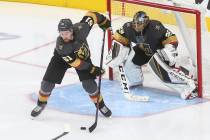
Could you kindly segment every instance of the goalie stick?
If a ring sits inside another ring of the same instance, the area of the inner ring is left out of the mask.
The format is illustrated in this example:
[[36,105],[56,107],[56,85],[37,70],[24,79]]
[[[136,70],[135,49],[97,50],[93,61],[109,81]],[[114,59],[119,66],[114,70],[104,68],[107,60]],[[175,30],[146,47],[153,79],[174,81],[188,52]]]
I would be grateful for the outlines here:
[[[120,81],[124,97],[129,100],[134,101],[138,101],[145,102],[149,101],[149,96],[145,96],[135,95],[131,93],[129,87],[126,76],[124,71],[123,64],[122,64],[117,68],[119,68],[120,76]],[[137,43],[131,42],[131,49],[133,49],[133,48],[136,44]],[[110,31],[113,36],[113,31],[111,27],[110,30]],[[112,51],[112,48],[111,49]]]
[[123,91],[124,97],[129,100],[134,101],[138,101],[145,102],[149,101],[149,96],[145,96],[135,95],[130,92],[129,86],[127,82],[126,76],[122,65],[119,66],[120,78],[121,86]]

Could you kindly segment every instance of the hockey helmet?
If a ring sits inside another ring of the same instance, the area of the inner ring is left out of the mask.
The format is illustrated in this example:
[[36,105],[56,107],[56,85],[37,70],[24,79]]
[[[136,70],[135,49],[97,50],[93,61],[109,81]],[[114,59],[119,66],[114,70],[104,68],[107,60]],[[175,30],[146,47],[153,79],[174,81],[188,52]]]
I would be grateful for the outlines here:
[[133,23],[136,24],[145,24],[146,25],[147,24],[149,20],[149,16],[147,16],[147,14],[143,11],[139,11],[134,15],[133,19]]
[[67,18],[68,19],[61,19],[58,25],[58,29],[59,33],[61,31],[69,31],[67,30],[72,31],[73,31],[73,25],[71,20]]

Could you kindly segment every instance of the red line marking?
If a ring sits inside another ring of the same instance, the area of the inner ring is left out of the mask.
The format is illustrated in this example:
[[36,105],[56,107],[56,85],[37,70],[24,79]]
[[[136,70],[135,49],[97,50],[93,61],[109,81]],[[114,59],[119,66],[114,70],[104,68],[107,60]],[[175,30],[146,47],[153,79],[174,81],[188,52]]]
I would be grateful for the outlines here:
[[[37,50],[41,48],[46,47],[56,42],[55,40],[53,41],[52,41],[37,47],[35,47],[31,49],[21,52],[18,53],[13,55],[6,58],[3,58],[8,60],[14,58],[18,56],[20,56],[27,53]],[[118,18],[114,18],[113,21],[121,19],[121,17],[116,17]],[[92,27],[95,28],[97,27]]]
[[36,47],[33,48],[19,53],[13,55],[6,58],[4,58],[8,60],[18,56],[20,56],[27,53],[37,50],[41,48],[46,47],[56,42],[57,41],[52,41],[50,42],[49,42],[40,46]]
[[[23,55],[30,52],[35,51],[39,49],[50,45],[51,44],[55,43],[57,41],[53,41],[46,43],[40,46],[36,47],[33,48],[19,53],[13,55],[5,58],[0,57],[0,60],[9,61],[9,62],[21,64],[35,67],[42,68],[46,69],[47,67],[47,66],[35,64],[33,64],[21,61],[15,60],[11,60],[11,59],[16,57],[19,56]],[[113,18],[113,22],[115,20],[117,20],[121,19],[121,17],[118,17],[114,19]],[[71,72],[65,72],[68,73],[75,74],[77,73]]]
[[[9,62],[21,64],[35,67],[40,68],[46,69],[48,67],[44,65],[33,64],[21,61],[16,60],[12,60],[5,58],[1,58],[0,56],[0,60],[8,61]],[[71,72],[70,70],[70,72],[68,71],[65,73],[72,74],[77,74],[75,72]]]
[[14,63],[22,64],[32,66],[41,68],[45,68],[46,70],[47,67],[42,65],[34,64],[29,63],[21,61],[14,60],[10,60],[6,58],[0,58],[0,60],[3,60],[8,61]]

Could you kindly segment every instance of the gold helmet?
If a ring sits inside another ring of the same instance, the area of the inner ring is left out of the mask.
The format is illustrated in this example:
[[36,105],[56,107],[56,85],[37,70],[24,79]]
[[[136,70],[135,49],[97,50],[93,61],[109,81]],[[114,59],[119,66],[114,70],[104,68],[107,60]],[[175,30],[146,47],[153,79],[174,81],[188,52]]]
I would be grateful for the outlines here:
[[134,15],[132,25],[133,23],[133,29],[134,27],[135,31],[140,32],[146,27],[149,21],[149,18],[145,12],[141,11],[138,12]]
[[136,13],[133,18],[133,23],[136,24],[136,23],[139,24],[147,24],[149,20],[149,16],[147,16],[147,15],[144,11],[140,11]]

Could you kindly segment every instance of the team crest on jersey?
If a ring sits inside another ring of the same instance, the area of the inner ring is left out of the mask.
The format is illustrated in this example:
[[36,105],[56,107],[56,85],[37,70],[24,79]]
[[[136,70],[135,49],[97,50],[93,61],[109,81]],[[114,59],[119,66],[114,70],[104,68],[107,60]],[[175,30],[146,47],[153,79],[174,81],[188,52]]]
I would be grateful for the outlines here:
[[75,51],[76,55],[81,59],[86,60],[90,57],[90,52],[86,43],[83,43],[81,47],[80,47],[78,51]]
[[62,50],[64,48],[62,47],[64,46],[60,45],[59,44],[58,49]]
[[146,55],[148,56],[152,56],[154,54],[152,49],[151,48],[149,44],[145,43],[141,43],[137,46],[142,50],[143,50]]

